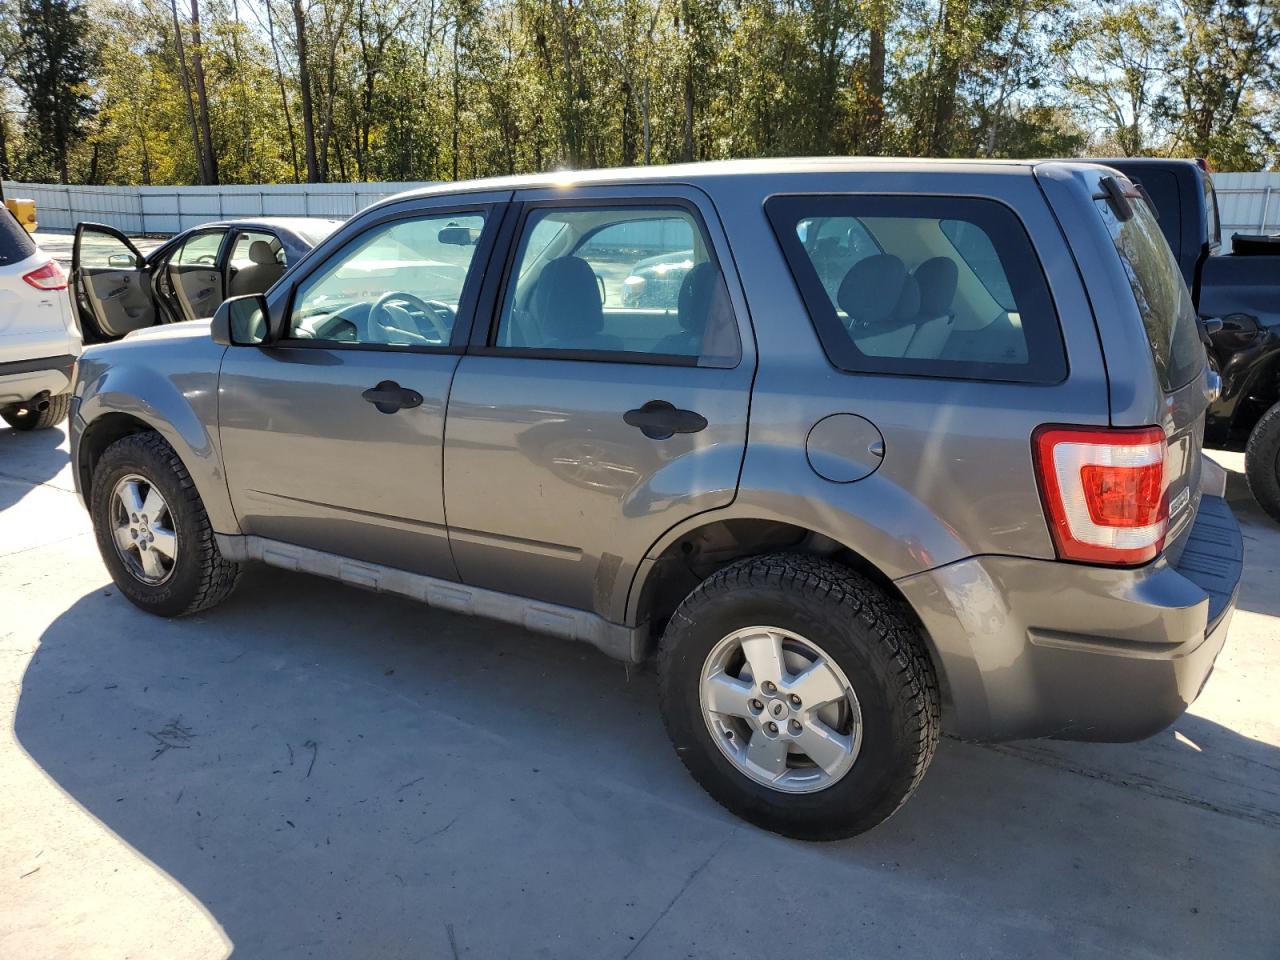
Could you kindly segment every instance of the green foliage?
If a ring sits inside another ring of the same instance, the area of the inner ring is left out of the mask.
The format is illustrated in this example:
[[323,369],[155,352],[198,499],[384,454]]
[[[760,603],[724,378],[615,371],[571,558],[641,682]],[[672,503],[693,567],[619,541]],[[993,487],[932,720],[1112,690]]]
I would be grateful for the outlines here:
[[1206,156],[1219,169],[1256,169],[1277,163],[1279,21],[1275,8],[1228,0],[919,0],[337,0],[94,0],[0,0],[0,166],[16,176],[119,183],[268,182],[307,180],[449,180],[554,169],[759,156],[866,154],[1016,157],[1110,153]]
[[15,11],[18,26],[12,54],[11,78],[26,107],[23,165],[29,170],[67,182],[70,176],[68,160],[72,146],[83,134],[95,111],[88,91],[89,80],[98,67],[98,52],[92,41],[85,6],[80,0],[18,0]]

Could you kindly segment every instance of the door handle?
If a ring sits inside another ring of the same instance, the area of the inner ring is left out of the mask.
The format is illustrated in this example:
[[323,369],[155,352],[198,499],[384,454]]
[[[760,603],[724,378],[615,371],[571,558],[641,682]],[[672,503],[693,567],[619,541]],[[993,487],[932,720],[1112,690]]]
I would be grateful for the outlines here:
[[669,402],[661,400],[652,400],[647,402],[640,408],[627,411],[624,415],[624,422],[639,429],[647,438],[658,440],[667,439],[678,433],[695,433],[707,428],[707,420],[696,412],[677,408]]
[[383,380],[373,387],[363,391],[361,395],[364,400],[373,404],[378,411],[385,414],[391,414],[401,409],[417,407],[423,403],[423,396],[414,390],[403,388],[393,380]]

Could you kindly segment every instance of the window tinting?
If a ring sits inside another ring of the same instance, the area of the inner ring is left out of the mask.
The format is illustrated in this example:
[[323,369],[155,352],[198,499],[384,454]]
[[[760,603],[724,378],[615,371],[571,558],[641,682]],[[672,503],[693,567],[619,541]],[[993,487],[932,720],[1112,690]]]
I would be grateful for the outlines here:
[[722,275],[694,216],[679,206],[576,207],[550,206],[534,208],[525,221],[494,344],[498,347],[577,355],[585,353],[654,355],[708,365],[736,364],[739,352],[736,324]]
[[1106,201],[1095,201],[1095,206],[1102,218],[1119,254],[1144,325],[1158,376],[1164,389],[1170,391],[1187,384],[1200,370],[1206,361],[1204,349],[1199,337],[1194,306],[1180,270],[1166,241],[1146,204],[1131,203],[1133,214],[1127,221],[1119,221]]
[[380,224],[355,237],[299,285],[295,294],[287,338],[399,346],[445,346],[451,343],[454,323],[473,256],[485,222],[481,212],[408,218]]
[[1059,382],[1067,371],[1058,321],[1044,277],[1024,227],[1010,209],[994,201],[943,197],[790,196],[772,198],[765,207],[827,354],[835,365],[849,371],[1028,382]]

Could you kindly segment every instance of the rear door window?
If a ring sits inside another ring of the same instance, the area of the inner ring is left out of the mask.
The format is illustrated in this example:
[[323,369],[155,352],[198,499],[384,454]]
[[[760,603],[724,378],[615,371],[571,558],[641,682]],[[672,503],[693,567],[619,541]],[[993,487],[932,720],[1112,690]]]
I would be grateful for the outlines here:
[[996,201],[968,198],[911,196],[785,196],[767,201],[767,212],[829,359],[846,371],[1051,384],[1064,379],[1067,367],[1058,320],[1046,281],[1026,231],[1012,210]]
[[1166,393],[1186,385],[1197,375],[1206,361],[1204,348],[1199,338],[1194,305],[1176,261],[1153,215],[1145,203],[1131,202],[1132,217],[1120,221],[1107,201],[1099,199],[1095,204],[1119,255],[1144,326],[1159,380]]
[[616,361],[718,366],[735,366],[740,353],[736,322],[721,271],[697,217],[684,207],[653,204],[576,206],[557,204],[531,208],[526,218],[496,332],[496,348],[570,359],[596,360],[609,355]]

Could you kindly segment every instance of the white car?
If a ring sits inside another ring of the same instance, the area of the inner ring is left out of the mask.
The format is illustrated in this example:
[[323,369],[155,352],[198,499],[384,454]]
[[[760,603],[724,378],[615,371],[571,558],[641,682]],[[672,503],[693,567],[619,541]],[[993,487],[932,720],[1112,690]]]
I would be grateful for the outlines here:
[[43,252],[7,210],[0,209],[0,418],[17,430],[49,429],[67,418],[74,367],[81,352],[82,336],[72,314],[66,275],[56,261]]

